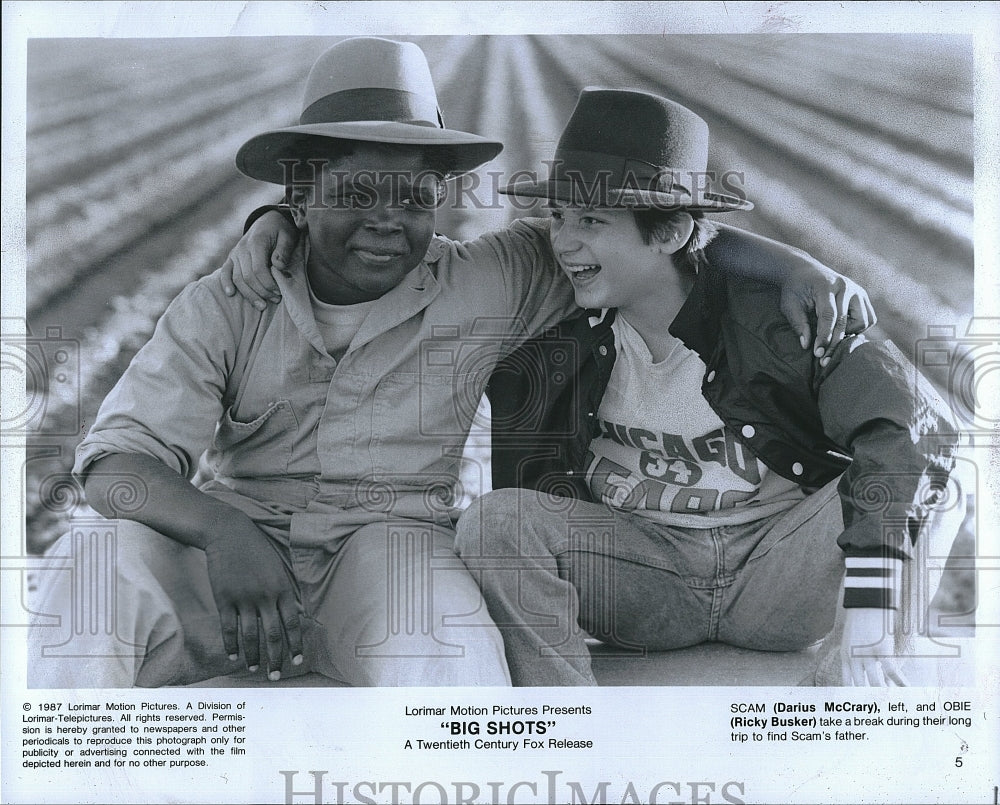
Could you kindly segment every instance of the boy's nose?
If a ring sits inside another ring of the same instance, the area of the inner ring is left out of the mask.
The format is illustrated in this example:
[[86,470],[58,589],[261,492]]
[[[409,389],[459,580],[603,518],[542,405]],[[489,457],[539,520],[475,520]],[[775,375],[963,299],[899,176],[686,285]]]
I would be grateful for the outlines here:
[[366,227],[374,231],[383,232],[392,232],[402,230],[402,211],[393,208],[389,205],[377,204],[371,211],[366,221]]
[[580,244],[578,239],[572,233],[572,227],[563,222],[551,231],[551,239],[553,250],[557,256],[569,255],[579,249]]

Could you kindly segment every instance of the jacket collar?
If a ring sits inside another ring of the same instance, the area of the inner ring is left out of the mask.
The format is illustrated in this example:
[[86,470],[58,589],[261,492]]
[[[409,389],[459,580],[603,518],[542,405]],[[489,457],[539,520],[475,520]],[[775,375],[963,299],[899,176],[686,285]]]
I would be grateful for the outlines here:
[[604,329],[611,326],[617,314],[617,309],[613,308],[604,308],[602,309],[588,309],[584,311],[587,318],[587,322],[591,329]]
[[[699,354],[706,363],[717,342],[723,302],[726,292],[724,286],[710,267],[700,271],[693,287],[668,329],[669,333],[683,342],[685,346]],[[616,316],[616,308],[585,310],[588,323],[595,336],[611,326]]]
[[614,319],[616,313],[615,309],[605,308],[598,310],[589,310],[585,311],[588,317],[588,323],[591,328],[596,328],[601,325],[605,324],[607,318],[606,326],[610,324]]
[[683,305],[668,328],[669,333],[683,342],[685,346],[697,353],[707,363],[718,341],[719,325],[726,296],[725,286],[715,278],[715,272],[708,266],[699,272],[694,284]]

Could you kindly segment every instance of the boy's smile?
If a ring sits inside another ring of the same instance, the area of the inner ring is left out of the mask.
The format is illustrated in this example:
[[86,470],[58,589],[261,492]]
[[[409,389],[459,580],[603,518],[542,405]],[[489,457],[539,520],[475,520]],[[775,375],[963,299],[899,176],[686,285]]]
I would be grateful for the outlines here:
[[600,264],[576,264],[566,263],[562,266],[568,273],[572,281],[576,284],[584,283],[600,272],[601,268]]
[[371,265],[384,265],[401,256],[403,253],[393,252],[387,252],[376,250],[360,249],[356,249],[355,253],[362,261]]

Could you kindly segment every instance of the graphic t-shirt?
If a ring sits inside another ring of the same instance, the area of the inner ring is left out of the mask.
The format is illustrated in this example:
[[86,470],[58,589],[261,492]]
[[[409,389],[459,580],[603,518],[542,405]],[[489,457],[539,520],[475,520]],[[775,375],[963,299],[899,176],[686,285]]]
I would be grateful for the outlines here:
[[612,324],[618,355],[599,410],[600,433],[591,443],[587,461],[587,479],[595,499],[667,525],[706,528],[750,522],[783,511],[805,496],[799,486],[771,471],[752,454],[721,421],[700,392],[706,366],[699,356],[677,339],[671,339],[673,345],[665,359],[654,363],[646,343],[619,313]]

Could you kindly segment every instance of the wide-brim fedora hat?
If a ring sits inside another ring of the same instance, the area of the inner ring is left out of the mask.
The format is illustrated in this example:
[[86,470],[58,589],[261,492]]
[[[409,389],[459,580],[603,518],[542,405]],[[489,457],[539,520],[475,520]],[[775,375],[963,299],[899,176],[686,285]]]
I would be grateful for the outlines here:
[[546,179],[522,179],[500,189],[500,193],[562,201],[583,206],[613,206],[696,210],[715,212],[752,209],[754,205],[739,192],[723,192],[707,169],[709,136],[708,124],[694,112],[669,99],[642,90],[622,90],[587,87],[581,92],[574,110],[560,138]]
[[356,37],[337,43],[321,55],[308,74],[299,124],[270,131],[252,137],[238,151],[235,162],[240,171],[253,178],[283,185],[287,168],[281,161],[320,157],[333,140],[415,146],[438,151],[437,165],[443,165],[450,176],[463,174],[493,159],[503,148],[502,143],[470,133],[445,128],[426,56],[416,44],[375,37]]

